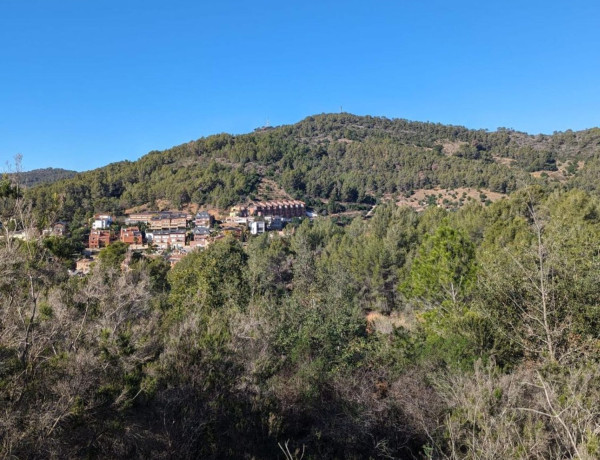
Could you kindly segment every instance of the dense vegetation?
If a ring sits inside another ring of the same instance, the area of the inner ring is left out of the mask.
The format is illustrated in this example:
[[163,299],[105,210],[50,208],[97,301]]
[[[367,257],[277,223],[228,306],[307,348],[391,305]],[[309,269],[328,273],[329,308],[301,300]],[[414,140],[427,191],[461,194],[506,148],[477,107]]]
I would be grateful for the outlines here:
[[[152,152],[137,161],[116,163],[96,170],[79,174],[73,178],[33,189],[29,193],[36,206],[50,216],[76,221],[95,211],[120,213],[129,207],[146,204],[154,208],[159,200],[167,200],[169,206],[178,207],[191,202],[223,208],[255,197],[262,178],[271,179],[291,195],[319,208],[325,200],[334,211],[337,203],[371,203],[385,196],[406,195],[417,189],[438,186],[450,189],[464,186],[508,193],[533,182],[552,183],[555,178],[547,177],[561,162],[564,185],[597,191],[597,174],[600,169],[600,129],[533,136],[507,129],[490,132],[453,126],[341,114],[330,114],[310,117],[296,124],[237,136],[222,134],[193,141],[162,152]],[[529,173],[542,170],[544,177],[536,179]],[[579,171],[580,161],[585,162],[585,168]]]
[[[0,180],[0,212],[3,236],[0,245],[0,456],[10,458],[319,458],[530,459],[600,457],[600,271],[599,129],[534,137],[502,128],[492,133],[448,126],[340,114],[311,117],[299,123],[241,136],[217,135],[162,152],[153,152],[138,161],[115,164],[62,181],[25,190],[14,187],[9,177]],[[244,245],[229,237],[200,252],[193,252],[171,269],[165,260],[138,253],[127,272],[120,269],[127,247],[118,243],[103,249],[89,276],[69,276],[67,271],[81,238],[81,224],[92,211],[115,211],[164,199],[177,207],[190,201],[222,207],[253,197],[264,177],[273,180],[291,194],[311,202],[379,203],[370,218],[321,218],[288,226],[284,236],[262,235]],[[483,206],[472,202],[452,212],[432,205],[420,214],[381,198],[435,185],[446,187],[470,186],[511,193],[508,199]],[[24,241],[7,238],[11,230],[42,226],[57,218],[69,219],[74,236]]]
[[26,187],[32,187],[36,185],[55,182],[64,179],[71,178],[77,174],[77,172],[58,168],[44,168],[42,169],[37,169],[18,173],[19,177],[18,179],[21,184]]
[[[391,204],[379,206],[371,219],[356,218],[343,227],[327,218],[304,222],[284,237],[265,235],[252,239],[246,248],[230,238],[187,256],[171,271],[163,260],[141,257],[127,273],[118,269],[125,252],[120,246],[106,248],[90,275],[70,278],[53,247],[36,242],[4,241],[0,250],[0,443],[2,456],[20,458],[285,458],[331,458],[597,458],[600,454],[600,307],[600,201],[584,191],[549,191],[533,185],[487,207],[471,204],[454,213],[433,207],[421,214]],[[2,198],[18,208],[26,203],[8,186]]]

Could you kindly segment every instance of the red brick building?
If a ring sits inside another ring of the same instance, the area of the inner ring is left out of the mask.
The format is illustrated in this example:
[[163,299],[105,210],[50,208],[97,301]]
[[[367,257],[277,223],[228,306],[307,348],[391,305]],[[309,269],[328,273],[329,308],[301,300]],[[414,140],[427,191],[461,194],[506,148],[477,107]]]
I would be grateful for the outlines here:
[[120,237],[120,241],[127,244],[142,244],[142,234],[138,227],[129,227],[125,228],[121,228]]
[[90,231],[88,247],[92,249],[99,249],[105,247],[109,245],[113,239],[112,234],[109,230],[98,230],[94,229]]

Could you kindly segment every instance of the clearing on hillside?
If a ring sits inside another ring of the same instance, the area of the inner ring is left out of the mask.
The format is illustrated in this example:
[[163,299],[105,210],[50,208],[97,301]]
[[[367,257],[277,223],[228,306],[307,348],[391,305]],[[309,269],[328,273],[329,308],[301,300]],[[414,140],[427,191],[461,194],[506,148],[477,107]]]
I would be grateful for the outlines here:
[[437,206],[449,209],[455,209],[469,202],[491,203],[497,201],[506,197],[506,194],[499,193],[484,189],[477,189],[461,187],[454,189],[446,189],[437,187],[432,189],[417,189],[410,197],[400,196],[395,199],[398,206],[408,206],[418,211],[422,211],[429,206]]

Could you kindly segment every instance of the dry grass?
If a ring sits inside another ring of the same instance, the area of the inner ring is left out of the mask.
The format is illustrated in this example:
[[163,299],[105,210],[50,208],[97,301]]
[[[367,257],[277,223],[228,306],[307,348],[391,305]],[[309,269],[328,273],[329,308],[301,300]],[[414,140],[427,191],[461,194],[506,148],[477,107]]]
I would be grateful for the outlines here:
[[512,165],[516,160],[512,158],[494,156],[493,159],[499,164],[511,167]]
[[413,315],[399,312],[394,312],[388,316],[375,311],[371,311],[366,315],[367,329],[370,332],[376,332],[384,334],[388,334],[392,333],[394,329],[401,328],[409,330],[413,330],[416,324],[416,321]]
[[448,141],[442,144],[443,149],[443,153],[448,156],[451,156],[455,154],[459,151],[461,147],[462,147],[469,144],[468,143],[459,141],[451,142],[452,141]]
[[262,178],[258,186],[257,196],[259,200],[265,201],[278,200],[288,200],[292,199],[289,194],[274,181],[274,180],[266,178]]
[[[557,161],[557,171],[536,171],[529,174],[536,178],[540,178],[544,173],[550,178],[555,180],[559,182],[567,182],[569,175],[567,171],[568,162],[563,162]],[[577,166],[577,171],[581,170],[584,166],[585,162],[583,161],[578,161]]]
[[436,205],[447,209],[459,207],[471,201],[478,202],[482,202],[482,195],[486,195],[483,201],[488,200],[494,202],[506,197],[507,195],[495,192],[485,189],[477,189],[461,187],[454,189],[446,189],[437,187],[433,189],[418,189],[409,197],[400,196],[395,199],[398,206],[407,206],[419,211],[424,210],[428,205],[429,197],[434,196]]

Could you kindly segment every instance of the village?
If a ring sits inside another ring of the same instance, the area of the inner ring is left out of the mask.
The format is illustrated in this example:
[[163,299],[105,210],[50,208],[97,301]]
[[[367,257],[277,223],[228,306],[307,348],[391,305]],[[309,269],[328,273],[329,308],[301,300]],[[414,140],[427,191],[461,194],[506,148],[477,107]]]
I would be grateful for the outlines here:
[[[252,235],[258,235],[268,232],[282,232],[284,226],[294,220],[314,215],[307,211],[304,202],[296,200],[280,200],[259,202],[231,207],[228,215],[223,216],[212,210],[201,210],[194,214],[180,211],[147,211],[133,213],[120,217],[100,213],[93,216],[84,256],[76,261],[76,267],[72,274],[88,274],[100,250],[117,241],[127,245],[130,253],[137,251],[166,258],[172,266],[176,264],[191,251],[205,249],[216,241],[230,235],[242,242]],[[58,222],[45,232],[57,236],[65,236],[67,229],[67,222]],[[128,257],[124,261],[123,269],[127,268]]]

